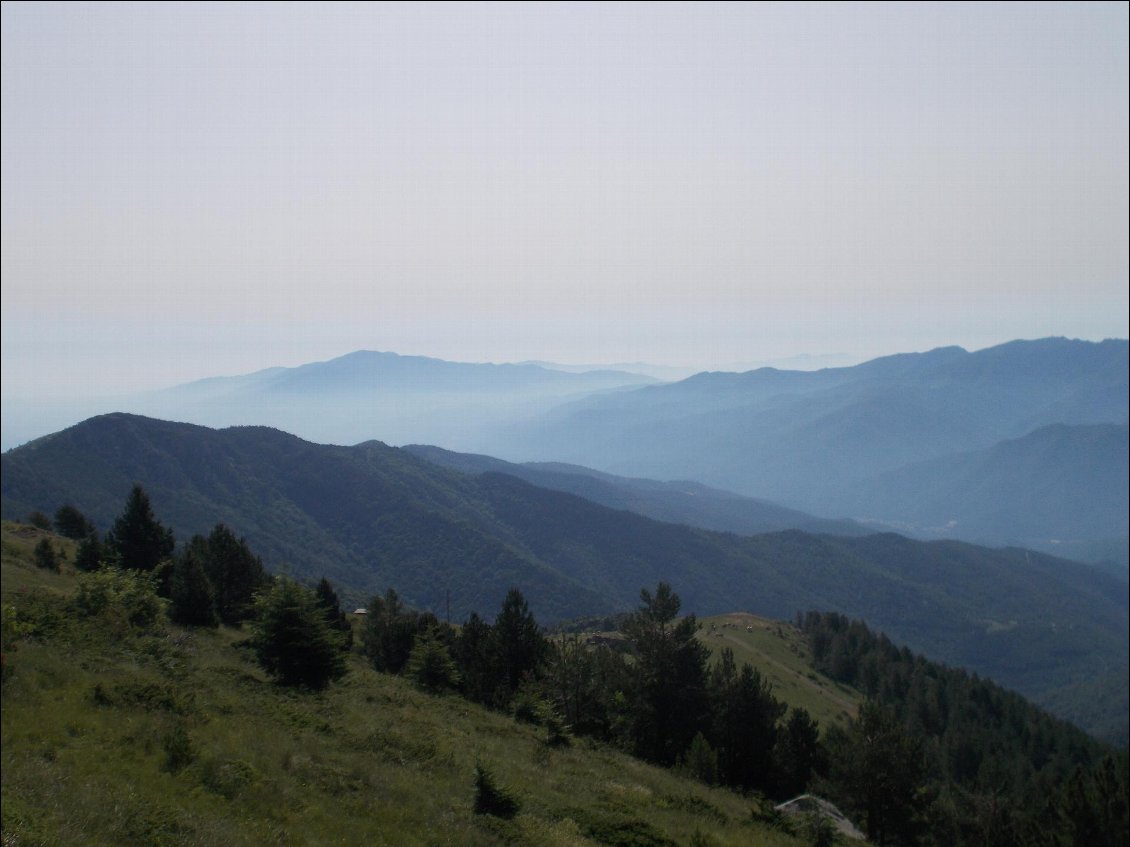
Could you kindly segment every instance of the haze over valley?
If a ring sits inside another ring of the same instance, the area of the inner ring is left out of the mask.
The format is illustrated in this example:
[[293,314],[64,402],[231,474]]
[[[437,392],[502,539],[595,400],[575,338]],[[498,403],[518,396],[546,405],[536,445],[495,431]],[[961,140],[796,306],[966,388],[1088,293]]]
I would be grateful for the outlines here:
[[469,3],[0,4],[0,470],[4,844],[215,845],[363,843],[613,847],[796,847],[854,842],[923,847],[1122,847],[1130,836],[1130,288],[1130,5],[1096,4]]

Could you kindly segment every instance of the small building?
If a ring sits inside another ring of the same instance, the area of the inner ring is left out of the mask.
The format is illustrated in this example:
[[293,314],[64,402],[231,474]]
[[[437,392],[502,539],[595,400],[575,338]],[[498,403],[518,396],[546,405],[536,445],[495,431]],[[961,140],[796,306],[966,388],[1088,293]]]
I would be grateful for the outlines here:
[[352,614],[358,616],[362,616],[367,615],[367,608],[358,608],[354,610]]

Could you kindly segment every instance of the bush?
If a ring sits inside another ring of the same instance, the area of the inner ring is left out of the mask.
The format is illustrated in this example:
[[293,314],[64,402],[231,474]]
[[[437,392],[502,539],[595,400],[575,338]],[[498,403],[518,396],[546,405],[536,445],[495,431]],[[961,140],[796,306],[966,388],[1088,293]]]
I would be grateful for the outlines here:
[[33,552],[35,563],[37,567],[57,573],[61,571],[59,557],[48,539],[42,538],[37,544]]
[[519,810],[520,806],[517,800],[508,792],[498,786],[492,773],[480,764],[476,764],[474,782],[475,786],[474,813],[481,815],[490,815],[506,819],[512,819]]
[[132,628],[143,630],[155,629],[161,622],[164,614],[164,602],[157,594],[155,580],[151,575],[135,571],[125,571],[115,568],[104,568],[93,573],[81,574],[78,579],[78,586],[72,605],[77,615],[81,617],[99,617],[105,619],[119,633]]

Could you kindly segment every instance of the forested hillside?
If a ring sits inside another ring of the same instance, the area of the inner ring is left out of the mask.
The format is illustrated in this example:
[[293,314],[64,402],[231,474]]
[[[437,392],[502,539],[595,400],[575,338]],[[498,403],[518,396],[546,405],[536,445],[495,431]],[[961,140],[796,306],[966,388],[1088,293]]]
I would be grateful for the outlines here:
[[[792,532],[745,538],[652,521],[497,473],[471,477],[445,470],[396,449],[373,442],[350,448],[315,445],[265,427],[215,430],[124,415],[100,417],[9,453],[1,458],[4,515],[16,517],[72,503],[105,529],[135,481],[146,487],[155,508],[180,539],[209,532],[219,520],[247,539],[272,570],[286,567],[298,576],[326,576],[364,596],[394,585],[410,605],[458,617],[495,605],[511,586],[521,587],[541,620],[621,610],[632,604],[639,587],[667,579],[678,585],[687,608],[704,615],[741,607],[770,617],[790,619],[799,609],[820,608],[860,617],[928,655],[979,671],[1038,700],[1053,695],[1059,713],[1095,727],[1126,723],[1127,603],[1123,585],[1084,566],[1018,550],[991,550],[952,542],[925,544],[893,536],[847,539]],[[1095,697],[1078,704],[1060,695],[1084,680],[1102,688],[1105,717],[1099,723],[1091,712]]]

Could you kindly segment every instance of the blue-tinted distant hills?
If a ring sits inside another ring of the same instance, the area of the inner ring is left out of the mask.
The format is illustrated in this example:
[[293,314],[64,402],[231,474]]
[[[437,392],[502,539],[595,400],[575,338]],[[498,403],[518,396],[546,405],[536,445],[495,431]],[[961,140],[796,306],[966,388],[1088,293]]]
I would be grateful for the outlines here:
[[1060,431],[1059,449],[1050,449],[1046,436],[1007,446],[1044,427],[1127,424],[1128,348],[1126,340],[1091,342],[1051,338],[1014,342],[971,353],[957,347],[884,357],[852,367],[801,373],[766,369],[742,373],[702,373],[679,382],[579,400],[513,428],[493,452],[509,460],[561,460],[628,476],[693,480],[815,513],[909,524],[922,531],[958,520],[950,535],[999,543],[1017,540],[1066,544],[1063,550],[1118,549],[1126,535],[1126,516],[1107,522],[1126,502],[1125,447],[1119,454],[1116,441]]
[[483,428],[494,428],[545,411],[562,402],[607,391],[650,384],[657,380],[646,375],[608,369],[571,373],[530,364],[467,363],[373,351],[358,351],[329,360],[290,368],[273,368],[246,375],[210,378],[134,398],[116,409],[212,426],[267,424],[324,443],[353,444],[374,438],[389,443],[427,441],[465,447]]
[[572,494],[610,508],[629,511],[661,521],[738,534],[749,535],[793,529],[809,532],[848,536],[870,534],[872,530],[852,521],[825,519],[769,502],[713,488],[691,481],[666,482],[616,476],[580,466],[557,463],[512,463],[484,455],[459,453],[428,445],[407,445],[406,451],[438,465],[468,474],[501,473],[516,477],[539,487]]

